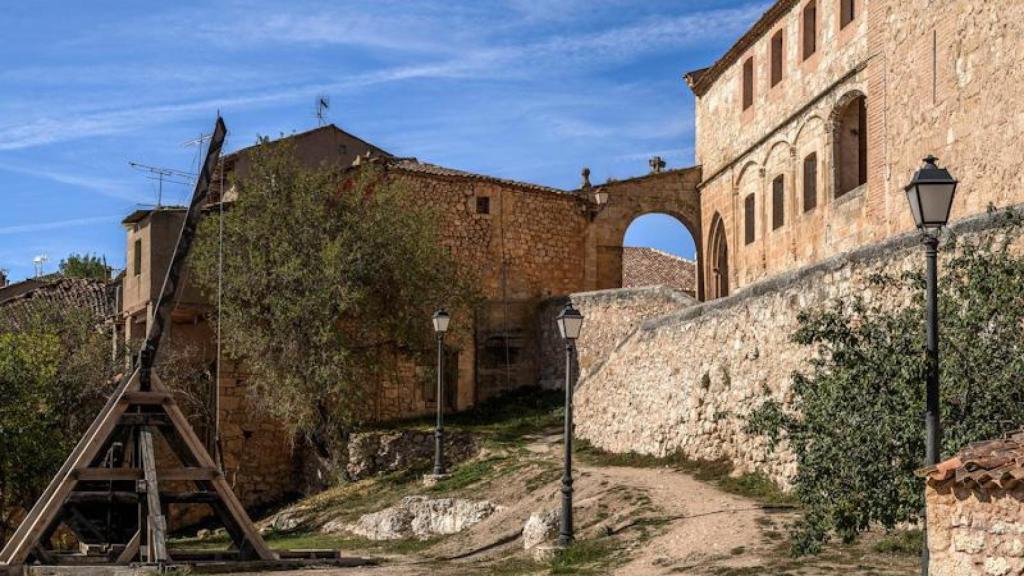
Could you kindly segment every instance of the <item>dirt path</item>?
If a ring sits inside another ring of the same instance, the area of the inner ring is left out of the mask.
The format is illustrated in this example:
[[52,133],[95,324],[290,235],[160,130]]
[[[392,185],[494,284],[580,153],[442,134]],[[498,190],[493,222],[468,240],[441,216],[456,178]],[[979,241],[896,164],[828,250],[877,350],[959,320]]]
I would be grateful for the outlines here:
[[[836,550],[826,555],[795,561],[780,553],[785,523],[789,518],[750,499],[727,493],[678,470],[576,464],[575,511],[578,539],[610,542],[616,549],[607,567],[586,572],[635,576],[678,574],[735,576],[756,574],[816,576],[830,574],[908,576],[915,573],[913,558],[872,555],[869,546]],[[501,511],[467,532],[450,537],[421,554],[389,558],[379,567],[304,570],[287,574],[402,576],[443,573],[447,576],[478,574],[546,574],[542,565],[508,568],[509,558],[523,558],[521,538],[489,549],[484,553],[452,561],[438,560],[462,555],[508,537],[535,511],[557,509],[560,496],[558,470],[562,457],[560,434],[528,438],[519,472],[491,482],[476,495],[501,504]],[[539,487],[531,487],[539,477],[544,479]],[[495,570],[504,561],[504,569]]]

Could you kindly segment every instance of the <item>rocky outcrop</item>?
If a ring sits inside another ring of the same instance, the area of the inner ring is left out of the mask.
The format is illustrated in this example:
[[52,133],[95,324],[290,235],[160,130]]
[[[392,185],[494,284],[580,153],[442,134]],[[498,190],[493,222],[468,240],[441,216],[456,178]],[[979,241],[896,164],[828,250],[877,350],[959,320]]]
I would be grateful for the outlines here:
[[556,539],[559,525],[559,517],[557,511],[553,510],[543,512],[536,512],[531,515],[525,524],[522,532],[523,544],[524,549],[528,551],[546,543],[551,543]]
[[410,538],[427,539],[435,536],[455,534],[467,529],[484,520],[500,508],[489,501],[475,501],[464,499],[451,498],[431,499],[424,496],[410,496],[403,499],[400,504],[380,511],[364,515],[353,523],[335,521],[324,524],[323,531],[328,533],[345,531],[372,540],[393,540]]
[[[434,431],[412,430],[373,432],[351,434],[348,446],[348,463],[346,467],[347,476],[352,480],[358,480],[377,474],[427,467],[432,463],[434,455]],[[479,443],[472,434],[461,432],[445,431],[445,460],[449,466],[462,462],[476,455],[479,450]]]

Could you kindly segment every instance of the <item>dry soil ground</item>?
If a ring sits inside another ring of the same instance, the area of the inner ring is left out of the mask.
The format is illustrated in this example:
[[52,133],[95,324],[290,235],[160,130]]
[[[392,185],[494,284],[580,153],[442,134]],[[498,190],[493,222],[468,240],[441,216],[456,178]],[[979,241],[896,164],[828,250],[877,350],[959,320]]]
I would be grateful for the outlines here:
[[[518,532],[532,512],[557,509],[560,496],[561,435],[550,434],[492,441],[479,459],[460,465],[448,482],[426,491],[413,475],[364,481],[338,488],[299,504],[309,512],[293,534],[270,536],[271,544],[283,547],[339,547],[345,554],[378,559],[379,566],[360,568],[312,568],[280,574],[395,576],[429,575],[598,574],[647,575],[680,574],[728,576],[769,575],[909,576],[917,573],[917,559],[913,553],[882,553],[874,545],[882,535],[870,535],[854,546],[830,546],[820,556],[792,559],[788,554],[786,525],[797,516],[793,509],[768,506],[764,501],[730,493],[677,469],[648,463],[642,467],[618,466],[586,452],[576,459],[575,508],[578,543],[562,560],[537,562],[524,552]],[[317,533],[319,526],[333,518],[354,519],[361,514],[386,507],[411,494],[487,499],[502,506],[501,510],[467,532],[435,540],[380,543]]]

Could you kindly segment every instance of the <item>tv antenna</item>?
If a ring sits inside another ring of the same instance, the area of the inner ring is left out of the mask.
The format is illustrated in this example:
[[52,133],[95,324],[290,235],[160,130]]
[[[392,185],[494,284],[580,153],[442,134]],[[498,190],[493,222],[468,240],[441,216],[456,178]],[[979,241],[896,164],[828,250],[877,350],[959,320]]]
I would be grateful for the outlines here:
[[49,260],[48,256],[44,253],[33,258],[33,262],[35,270],[35,276],[38,277],[42,276],[44,264]]
[[147,165],[132,161],[129,161],[129,165],[133,168],[145,172],[150,173],[149,179],[158,181],[158,191],[156,208],[160,208],[162,201],[162,188],[165,181],[169,183],[189,186],[194,183],[195,174],[191,172],[167,168],[156,167]]
[[326,113],[330,106],[330,100],[328,95],[321,95],[317,97],[316,110],[316,116],[318,123],[318,127],[322,127],[327,123],[326,118]]

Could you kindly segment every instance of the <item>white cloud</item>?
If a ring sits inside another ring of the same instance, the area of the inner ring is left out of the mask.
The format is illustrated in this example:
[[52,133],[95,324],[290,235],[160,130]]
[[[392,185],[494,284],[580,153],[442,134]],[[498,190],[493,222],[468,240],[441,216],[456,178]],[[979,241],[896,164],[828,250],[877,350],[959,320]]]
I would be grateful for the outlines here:
[[7,235],[29,233],[33,233],[42,231],[63,229],[70,227],[91,225],[103,223],[115,223],[120,221],[124,215],[109,215],[103,216],[71,219],[59,221],[53,221],[42,223],[26,224],[0,227],[0,235]]

